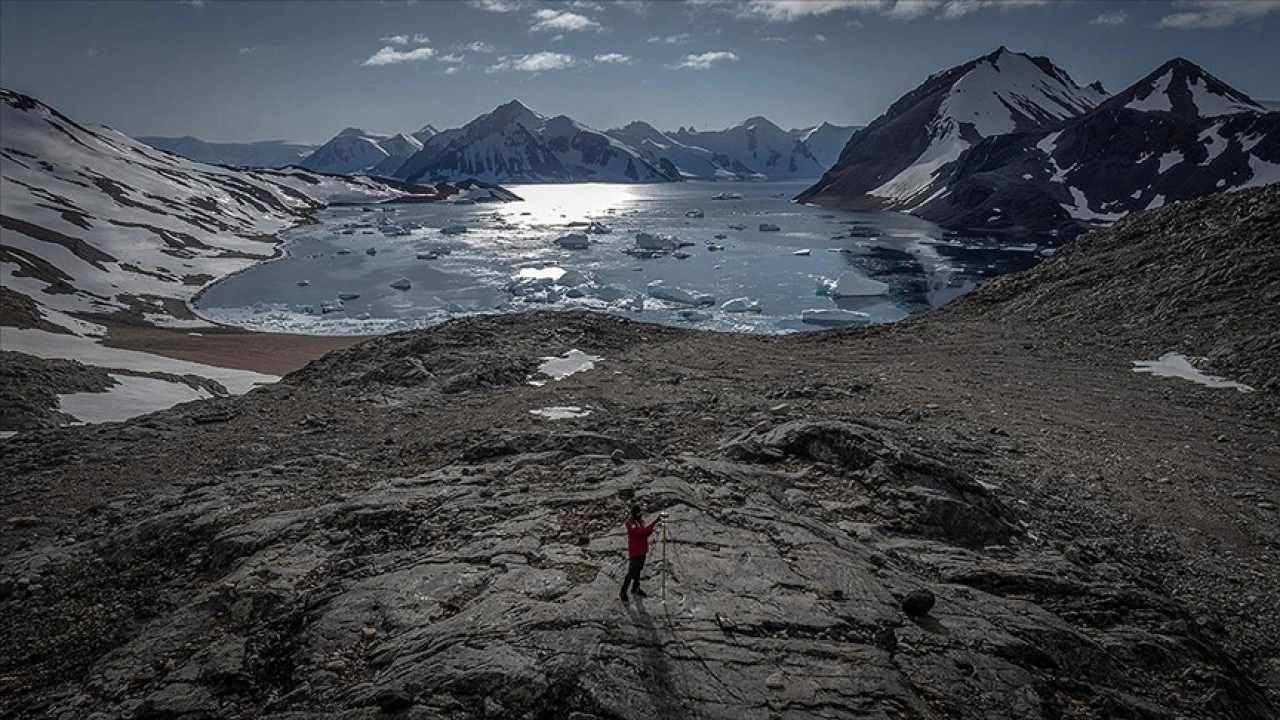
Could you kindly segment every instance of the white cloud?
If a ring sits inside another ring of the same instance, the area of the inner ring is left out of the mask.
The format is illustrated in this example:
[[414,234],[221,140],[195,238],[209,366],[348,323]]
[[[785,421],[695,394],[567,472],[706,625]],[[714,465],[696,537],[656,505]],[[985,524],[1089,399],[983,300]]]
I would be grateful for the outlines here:
[[827,41],[827,37],[822,34],[815,34],[814,39],[815,43],[816,42],[822,43]]
[[447,63],[461,63],[465,60],[465,56],[460,54],[452,53],[451,54],[440,56],[439,61]]
[[399,35],[388,35],[381,38],[380,41],[385,43],[389,43],[397,45],[404,45],[409,43],[410,38],[406,35],[401,34]]
[[85,52],[87,57],[96,57],[98,54],[98,50],[94,48],[87,48]]
[[601,12],[605,10],[604,6],[590,0],[571,0],[570,2],[566,3],[569,7],[588,10],[596,12]]
[[714,64],[725,62],[736,62],[740,59],[735,53],[727,51],[715,51],[699,54],[690,54],[685,56],[674,68],[703,70],[710,69]]
[[495,48],[493,46],[481,41],[473,41],[462,46],[458,49],[463,49],[478,53],[491,53],[495,52]]
[[455,74],[459,72],[459,68],[455,65],[456,66],[450,66],[444,69],[444,74]]
[[655,44],[676,44],[687,40],[691,37],[689,33],[682,33],[678,34],[666,36],[650,36],[645,42]]
[[569,11],[562,11],[545,8],[537,11],[534,16],[537,21],[530,29],[535,32],[548,31],[574,31],[601,30],[601,24],[585,16]]
[[1232,26],[1239,22],[1258,18],[1280,9],[1280,0],[1178,0],[1174,5],[1185,10],[1162,17],[1156,25],[1161,28],[1184,29],[1220,28]]
[[1010,9],[1023,7],[1048,5],[1050,0],[749,0],[736,8],[739,18],[754,18],[774,22],[791,22],[807,17],[820,16],[847,11],[876,14],[896,20],[910,20],[927,16],[933,16],[944,19],[955,19],[986,9]]
[[184,4],[196,9],[202,9],[206,7],[208,3],[208,0],[179,0],[179,4]]
[[1113,27],[1123,24],[1126,20],[1126,14],[1123,9],[1115,12],[1105,13],[1100,14],[1091,19],[1089,24],[1099,26]]
[[512,12],[517,10],[524,6],[524,3],[519,0],[468,0],[468,4],[477,9],[495,13],[503,13]]
[[594,62],[605,64],[631,64],[632,58],[627,55],[619,53],[608,53],[606,54],[599,54],[594,57]]
[[386,45],[361,63],[364,66],[376,66],[398,64],[429,59],[435,55],[435,51],[427,46],[406,51],[401,51]]
[[252,46],[250,47],[241,47],[237,50],[237,54],[241,56],[247,55],[256,52],[259,48],[256,46]]
[[520,56],[499,58],[499,62],[489,67],[486,72],[518,71],[534,73],[571,68],[578,64],[578,59],[572,55],[547,51]]
[[779,36],[766,36],[760,39],[763,42],[782,43],[786,43],[787,39],[783,37]]

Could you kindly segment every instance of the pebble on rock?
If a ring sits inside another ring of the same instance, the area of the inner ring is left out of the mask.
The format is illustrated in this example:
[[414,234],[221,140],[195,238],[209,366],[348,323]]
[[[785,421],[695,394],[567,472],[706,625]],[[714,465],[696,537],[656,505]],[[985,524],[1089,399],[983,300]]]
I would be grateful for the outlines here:
[[917,590],[909,593],[905,596],[901,602],[901,606],[904,613],[913,618],[927,616],[935,604],[936,599],[933,593],[927,590]]

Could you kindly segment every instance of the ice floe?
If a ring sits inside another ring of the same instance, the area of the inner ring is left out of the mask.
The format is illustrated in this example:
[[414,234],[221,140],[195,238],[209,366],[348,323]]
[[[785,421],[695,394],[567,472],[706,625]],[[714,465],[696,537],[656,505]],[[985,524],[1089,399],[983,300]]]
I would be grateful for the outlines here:
[[867,313],[841,309],[807,309],[802,311],[802,322],[806,324],[835,327],[869,323],[872,319]]
[[715,297],[709,294],[668,285],[663,280],[654,280],[647,285],[647,291],[649,296],[655,299],[681,304],[698,306],[715,305]]

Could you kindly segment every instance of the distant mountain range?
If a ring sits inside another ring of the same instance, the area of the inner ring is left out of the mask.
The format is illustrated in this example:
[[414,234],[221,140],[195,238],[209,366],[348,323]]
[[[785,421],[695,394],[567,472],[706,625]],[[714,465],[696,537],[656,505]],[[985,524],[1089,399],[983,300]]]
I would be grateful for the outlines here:
[[834,162],[856,127],[824,124],[786,131],[760,116],[721,131],[699,131],[683,128],[668,134],[640,121],[607,131],[596,130],[565,116],[546,117],[513,100],[457,129],[440,132],[428,125],[413,134],[380,135],[349,127],[321,146],[272,140],[258,143],[211,143],[192,138],[147,137],[148,144],[198,161],[237,166],[278,167],[297,165],[313,171],[337,174],[362,174],[415,181],[449,181],[474,177],[497,182],[663,182],[687,179],[722,180],[810,179],[820,177]]
[[1129,212],[1210,193],[1280,181],[1280,116],[1187,60],[1174,59],[1125,90],[1110,97],[1100,85],[1081,87],[1048,59],[1000,50],[933,76],[892,105],[885,114],[852,136],[834,166],[797,200],[852,209],[906,211],[950,227],[1000,231],[1076,230],[1117,220]]

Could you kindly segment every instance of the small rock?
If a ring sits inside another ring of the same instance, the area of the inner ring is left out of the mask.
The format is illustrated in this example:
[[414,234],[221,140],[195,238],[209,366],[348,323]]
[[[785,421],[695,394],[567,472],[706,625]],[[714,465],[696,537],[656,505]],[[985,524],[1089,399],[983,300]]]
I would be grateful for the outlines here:
[[785,677],[781,670],[770,675],[765,682],[766,687],[773,689],[780,689],[785,687]]
[[334,658],[323,663],[321,667],[332,672],[341,672],[347,668],[347,662],[341,658]]
[[342,544],[347,542],[350,538],[350,534],[344,531],[330,532],[327,537],[328,541],[333,544]]
[[492,697],[486,697],[483,704],[484,718],[498,718],[503,716],[505,712],[504,706]]
[[599,720],[597,715],[587,713],[574,711],[567,716],[567,720]]
[[406,693],[400,690],[389,688],[381,688],[375,692],[372,698],[373,704],[377,705],[382,711],[388,713],[403,710],[411,706],[413,702],[412,698]]
[[16,527],[30,527],[40,525],[40,518],[33,516],[16,516],[8,519],[8,523]]
[[620,448],[614,450],[611,455],[611,460],[616,464],[621,464],[625,461],[625,456],[622,450]]
[[1063,553],[1065,559],[1073,564],[1080,565],[1081,563],[1081,554],[1079,548],[1073,545],[1066,547]]
[[527,493],[530,489],[530,485],[526,483],[519,483],[516,488],[518,492],[523,493]]
[[1263,510],[1270,511],[1275,509],[1275,504],[1269,501],[1262,501],[1257,503],[1257,507]]
[[367,626],[362,628],[361,633],[363,638],[368,639],[372,639],[376,638],[378,634],[378,630],[376,628]]
[[786,414],[790,412],[792,408],[790,404],[784,403],[770,408],[770,413],[775,414]]
[[772,429],[772,423],[766,419],[756,424],[753,428],[753,433],[761,434],[767,432]]
[[911,617],[922,617],[928,614],[935,605],[936,599],[933,593],[927,590],[918,590],[908,593],[901,602],[901,606],[904,613]]
[[0,577],[0,599],[6,598],[16,590],[16,584],[12,578],[8,577]]

